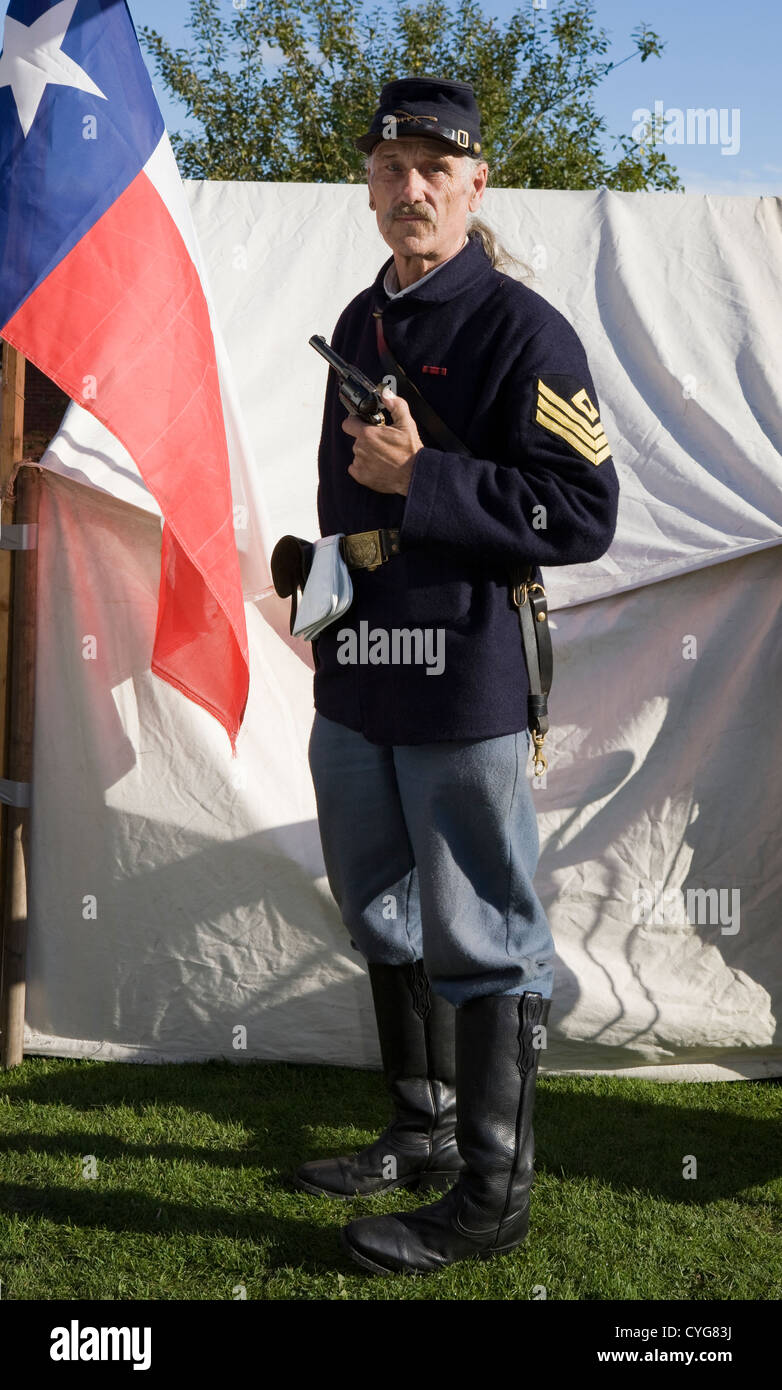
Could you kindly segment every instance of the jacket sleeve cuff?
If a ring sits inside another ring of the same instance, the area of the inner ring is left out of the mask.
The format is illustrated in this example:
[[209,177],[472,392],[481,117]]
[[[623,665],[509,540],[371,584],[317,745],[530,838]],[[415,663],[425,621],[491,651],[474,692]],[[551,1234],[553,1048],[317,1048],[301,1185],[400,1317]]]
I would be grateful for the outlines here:
[[400,542],[403,547],[411,547],[428,539],[430,519],[439,487],[442,463],[445,456],[441,451],[425,447],[415,454],[411,482],[406,499],[400,533]]

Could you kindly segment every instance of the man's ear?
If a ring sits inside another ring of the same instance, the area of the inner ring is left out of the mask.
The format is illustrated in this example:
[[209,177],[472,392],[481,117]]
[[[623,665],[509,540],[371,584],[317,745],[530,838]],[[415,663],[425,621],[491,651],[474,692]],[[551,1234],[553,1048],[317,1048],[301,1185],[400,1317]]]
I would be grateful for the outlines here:
[[480,184],[478,188],[473,187],[468,204],[468,210],[472,212],[476,211],[481,201],[488,182],[489,172],[489,168],[487,163],[483,162],[479,167]]

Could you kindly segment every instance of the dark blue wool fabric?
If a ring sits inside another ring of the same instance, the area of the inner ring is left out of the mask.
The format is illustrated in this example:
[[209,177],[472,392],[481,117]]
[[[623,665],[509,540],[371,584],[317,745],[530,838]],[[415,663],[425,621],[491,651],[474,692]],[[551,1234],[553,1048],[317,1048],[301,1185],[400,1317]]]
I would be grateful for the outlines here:
[[[535,291],[494,269],[480,242],[473,238],[427,282],[392,300],[382,287],[391,259],[385,262],[372,285],[352,300],[339,318],[331,341],[336,351],[375,381],[382,380],[372,309],[384,306],[383,325],[388,347],[413,382],[474,457],[442,451],[418,424],[425,447],[416,454],[409,496],[379,494],[350,478],[353,441],[340,427],[347,414],[339,401],[336,375],[329,371],[319,452],[318,516],[322,535],[401,526],[401,553],[373,572],[352,570],[354,600],[349,610],[314,642],[314,704],[321,714],[382,744],[413,744],[504,735],[526,728],[528,683],[517,613],[510,602],[508,578],[513,566],[543,566],[587,564],[605,553],[615,533],[619,487],[613,462],[605,447],[596,464],[570,441],[578,438],[590,453],[588,425],[600,407],[580,339],[566,319]],[[373,629],[445,629],[443,674],[427,675],[426,664],[339,664],[340,633],[367,622],[371,646]],[[556,648],[550,714],[556,722]]]

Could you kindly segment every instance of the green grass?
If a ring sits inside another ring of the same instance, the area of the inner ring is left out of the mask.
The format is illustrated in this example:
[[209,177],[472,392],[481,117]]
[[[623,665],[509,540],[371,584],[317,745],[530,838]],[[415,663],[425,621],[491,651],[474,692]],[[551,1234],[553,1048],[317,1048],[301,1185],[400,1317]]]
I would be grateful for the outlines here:
[[[538,1079],[536,1103],[537,1174],[528,1239],[518,1250],[490,1261],[468,1261],[432,1276],[375,1277],[362,1273],[339,1246],[339,1228],[353,1216],[410,1209],[432,1199],[403,1191],[346,1203],[299,1193],[289,1181],[300,1161],[359,1148],[378,1134],[389,1114],[380,1074],[327,1067],[252,1063],[154,1066],[31,1058],[0,1077],[0,1274],[2,1299],[227,1299],[243,1284],[248,1299],[531,1299],[536,1285],[555,1300],[778,1300],[782,1295],[782,1086],[776,1081],[670,1085],[603,1077]],[[682,1178],[683,1160],[689,1153],[697,1158],[697,1179]],[[86,1155],[96,1157],[97,1177],[83,1176]]]

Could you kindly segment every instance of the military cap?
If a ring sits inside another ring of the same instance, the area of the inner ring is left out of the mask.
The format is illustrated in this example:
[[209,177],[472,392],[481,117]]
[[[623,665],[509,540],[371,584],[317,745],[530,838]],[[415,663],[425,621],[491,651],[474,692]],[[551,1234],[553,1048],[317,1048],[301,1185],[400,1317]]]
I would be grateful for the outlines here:
[[368,155],[381,140],[407,136],[416,136],[437,139],[466,154],[477,156],[481,151],[480,113],[472,87],[467,83],[425,76],[399,79],[385,84],[381,92],[378,109],[372,119],[369,131],[354,140],[355,146]]

